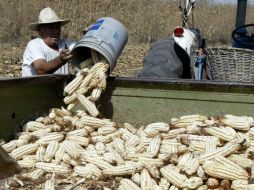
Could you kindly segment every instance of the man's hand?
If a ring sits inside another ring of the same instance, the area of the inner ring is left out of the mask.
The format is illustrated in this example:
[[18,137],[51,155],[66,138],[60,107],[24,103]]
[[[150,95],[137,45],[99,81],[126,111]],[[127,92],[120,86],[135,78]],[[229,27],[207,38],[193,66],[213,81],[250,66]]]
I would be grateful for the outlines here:
[[62,64],[64,64],[68,62],[72,57],[71,53],[70,53],[69,49],[63,49],[60,51],[60,55],[59,56],[62,62]]

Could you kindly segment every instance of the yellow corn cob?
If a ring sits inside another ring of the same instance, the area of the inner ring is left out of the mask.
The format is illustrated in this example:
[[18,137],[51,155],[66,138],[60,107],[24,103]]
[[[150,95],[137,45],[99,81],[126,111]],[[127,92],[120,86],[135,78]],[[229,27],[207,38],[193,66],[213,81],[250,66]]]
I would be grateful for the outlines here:
[[67,136],[66,139],[67,140],[74,142],[82,146],[86,147],[89,143],[89,139],[85,137],[83,137],[76,135],[69,135],[71,136]]
[[148,171],[146,170],[148,169],[142,169],[140,177],[141,185],[141,189],[152,189],[151,179],[152,179]]
[[71,169],[65,165],[61,165],[54,163],[38,162],[36,162],[35,165],[36,168],[42,169],[47,172],[53,172],[57,174],[67,174],[71,172]]
[[121,176],[130,175],[141,170],[143,164],[142,164],[138,162],[131,164],[120,165],[118,166],[113,166],[109,168],[104,169],[103,172],[104,175],[117,176]]
[[77,93],[77,98],[81,104],[83,107],[84,105],[84,107],[91,116],[96,117],[99,115],[99,112],[96,107],[95,104],[85,97],[84,95]]
[[248,175],[247,171],[245,170],[235,163],[226,158],[222,156],[219,156],[211,160],[205,161],[202,167],[204,169],[205,173],[213,177],[223,179],[233,180],[240,179],[247,180],[249,176]]
[[167,165],[169,166],[165,166],[160,169],[161,175],[171,183],[175,186],[181,188],[185,188],[187,185],[187,180],[188,180],[186,176],[182,174],[178,173],[180,172],[176,170],[176,168],[171,165]]
[[13,140],[7,143],[2,145],[2,146],[5,150],[5,151],[9,153],[13,151],[17,146],[17,140]]
[[170,186],[170,182],[169,184],[168,180],[164,179],[166,178],[161,177],[160,179],[159,186],[160,186],[162,190],[168,190]]
[[51,141],[48,145],[46,149],[45,155],[44,157],[44,161],[47,162],[51,162],[52,158],[54,157],[57,150],[58,150],[59,144],[57,141]]
[[63,143],[64,149],[67,154],[72,158],[75,160],[76,160],[80,157],[77,146],[76,146],[74,142],[69,140],[65,140]]
[[156,157],[160,149],[161,140],[161,136],[159,135],[158,135],[154,137],[151,141],[147,149],[147,153],[153,155],[151,156]]
[[65,149],[63,144],[62,143],[60,144],[59,145],[58,149],[55,154],[55,159],[56,163],[57,163],[61,162],[65,153]]
[[64,92],[68,93],[66,94],[71,94],[79,87],[82,82],[84,78],[84,76],[85,75],[81,74],[77,76],[64,88]]
[[233,128],[229,127],[208,127],[210,128],[206,128],[205,130],[207,133],[217,137],[225,141],[230,141],[234,139],[236,135],[236,131]]
[[112,165],[111,165],[107,162],[97,157],[93,157],[88,155],[83,154],[81,158],[81,160],[95,165],[99,168],[102,169],[108,169],[112,167]]
[[40,162],[43,162],[44,161],[45,151],[46,153],[46,148],[43,146],[41,146],[37,149],[36,154],[36,160]]
[[49,134],[43,137],[36,141],[36,143],[40,144],[41,145],[46,145],[50,143],[51,141],[55,141],[60,142],[64,137],[64,135],[59,133],[49,133]]
[[19,160],[17,161],[18,165],[22,168],[30,169],[34,167],[35,165],[35,160],[27,159],[22,159],[24,160]]
[[198,169],[200,165],[199,166],[199,162],[197,158],[196,159],[192,153],[186,153],[182,155],[179,158],[178,163],[178,167],[188,175],[191,175],[195,173]]
[[120,188],[122,188],[122,190],[131,190],[129,189],[134,190],[141,190],[141,188],[135,184],[135,183],[130,180],[130,179],[125,178],[121,180],[120,183],[120,185],[121,183]]
[[202,163],[207,160],[210,159],[212,159],[218,156],[227,156],[235,152],[241,147],[241,143],[244,141],[237,139],[235,140],[234,140],[230,142],[229,142],[224,146],[215,150],[214,152],[207,153],[200,155],[199,160],[200,163]]
[[23,174],[23,176],[31,179],[36,180],[42,177],[43,177],[44,173],[45,172],[41,169],[35,169],[34,171],[27,173]]
[[243,156],[241,156],[237,154],[232,154],[226,158],[228,158],[228,159],[234,162],[240,166],[245,169],[251,168],[253,165],[253,161],[250,159]]
[[34,121],[30,121],[23,126],[23,131],[29,132],[36,131],[38,130],[47,128],[47,126],[46,126],[42,123]]
[[203,185],[203,180],[199,177],[197,177],[193,176],[195,177],[190,177],[187,181],[187,188],[192,189],[196,189]]
[[25,145],[13,150],[11,153],[12,156],[17,160],[21,158],[26,155],[36,152],[37,148],[38,150],[39,145],[35,143],[36,144],[29,144]]

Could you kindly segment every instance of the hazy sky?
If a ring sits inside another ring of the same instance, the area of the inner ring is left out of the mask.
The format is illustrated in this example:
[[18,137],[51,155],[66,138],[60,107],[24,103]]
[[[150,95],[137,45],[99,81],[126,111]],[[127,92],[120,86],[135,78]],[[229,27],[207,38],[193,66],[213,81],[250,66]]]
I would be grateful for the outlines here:
[[[236,4],[237,2],[237,0],[213,0],[214,2],[223,3],[227,3]],[[247,2],[251,4],[254,4],[254,0],[248,0]]]

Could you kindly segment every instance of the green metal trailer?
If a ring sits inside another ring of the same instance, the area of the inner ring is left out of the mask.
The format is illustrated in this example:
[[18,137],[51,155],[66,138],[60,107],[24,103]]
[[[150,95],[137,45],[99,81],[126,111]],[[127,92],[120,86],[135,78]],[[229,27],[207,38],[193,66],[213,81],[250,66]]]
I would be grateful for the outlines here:
[[[171,118],[189,114],[193,114],[198,113],[213,116],[225,114],[244,115],[254,116],[254,84],[250,83],[236,82],[212,81],[200,81],[188,80],[131,78],[109,77],[107,83],[107,87],[105,91],[98,102],[97,106],[102,115],[115,121],[121,123],[128,122],[135,125],[140,125],[158,121],[169,122]],[[50,75],[46,76],[39,76],[28,78],[24,78],[4,79],[0,80],[0,137],[7,141],[13,139],[16,132],[21,130],[21,126],[28,121],[33,120],[42,115],[48,114],[50,108],[65,106],[63,102],[64,94],[63,92],[64,86],[74,77],[66,75]]]

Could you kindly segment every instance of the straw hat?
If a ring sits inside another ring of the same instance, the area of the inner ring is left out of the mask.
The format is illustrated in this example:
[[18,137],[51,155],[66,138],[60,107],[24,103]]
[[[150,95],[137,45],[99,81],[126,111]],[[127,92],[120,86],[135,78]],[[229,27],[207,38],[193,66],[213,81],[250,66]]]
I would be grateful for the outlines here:
[[59,18],[56,14],[51,8],[47,7],[40,11],[39,17],[38,18],[38,22],[32,23],[29,24],[29,29],[34,30],[32,31],[37,31],[37,26],[41,24],[44,24],[55,23],[59,22],[61,25],[62,26],[70,22],[70,19],[66,19],[64,20]]

